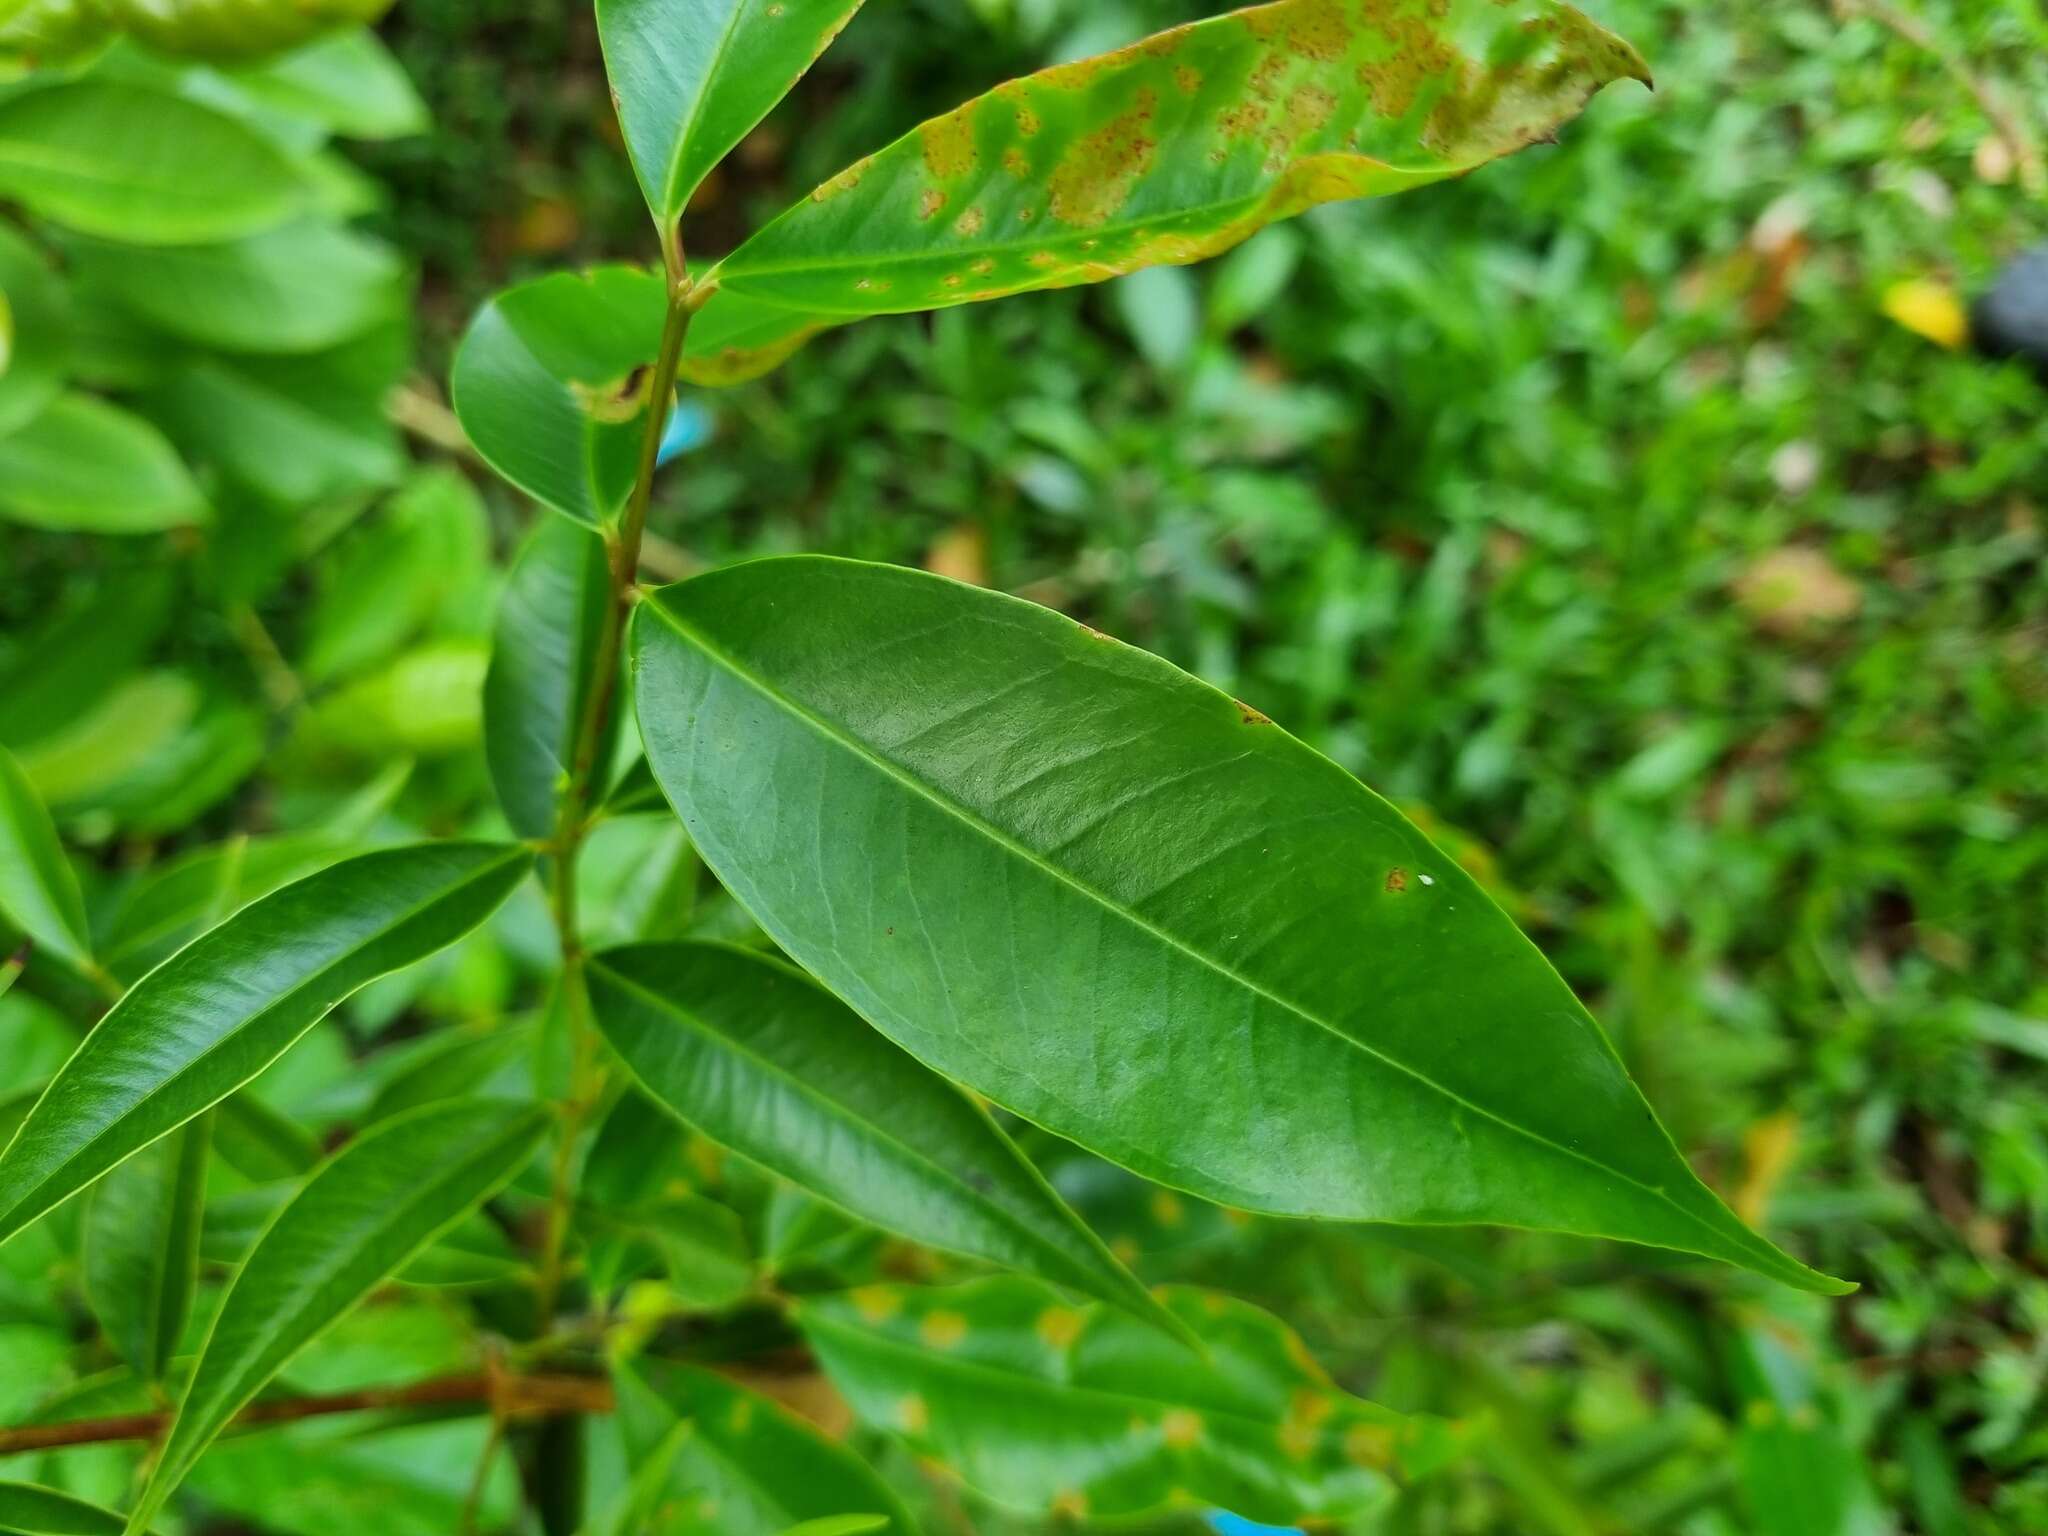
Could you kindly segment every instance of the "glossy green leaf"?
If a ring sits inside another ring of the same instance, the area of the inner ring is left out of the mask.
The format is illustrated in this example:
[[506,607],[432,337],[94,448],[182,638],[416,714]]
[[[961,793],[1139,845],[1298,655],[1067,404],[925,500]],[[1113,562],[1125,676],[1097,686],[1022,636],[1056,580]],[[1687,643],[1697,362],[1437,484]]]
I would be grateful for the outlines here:
[[153,1476],[130,1521],[130,1532],[144,1528],[223,1427],[295,1356],[378,1286],[514,1176],[538,1147],[551,1121],[545,1111],[489,1101],[430,1107],[385,1123],[344,1148],[315,1174],[258,1241],[221,1306]]
[[791,88],[858,9],[861,0],[597,0],[598,25],[626,143],[647,200],[659,224],[673,224],[704,179]]
[[800,1304],[798,1322],[824,1370],[865,1422],[902,1437],[1001,1507],[1027,1514],[1116,1519],[1208,1504],[1271,1523],[1352,1517],[1383,1506],[1401,1482],[1429,1475],[1457,1453],[1464,1436],[1455,1424],[1400,1415],[1339,1391],[1290,1330],[1257,1308],[1204,1291],[1166,1291],[1166,1305],[1203,1339],[1209,1353],[1199,1357],[1110,1308],[1069,1308],[1041,1286],[1006,1276],[946,1290],[877,1287]]
[[1704,1253],[1810,1289],[1841,1290],[1748,1230],[1694,1175],[1571,990],[1470,877],[1380,797],[1252,710],[1162,662],[1030,604],[920,573],[818,557],[747,563],[654,593],[635,616],[638,715],[650,762],[708,865],[788,952],[911,1054],[1021,1115],[1158,1181],[1233,1206],[1278,1214],[1413,1223],[1493,1223],[1586,1233]]
[[84,1273],[87,1295],[110,1341],[142,1380],[161,1382],[184,1334],[196,1286],[213,1116],[203,1115],[113,1171],[92,1192],[85,1224]]
[[735,947],[673,943],[609,951],[592,961],[589,984],[601,1031],[655,1099],[699,1131],[864,1220],[932,1246],[1017,1268],[1108,1301],[1172,1330],[1149,1294],[1063,1203],[983,1110],[868,1027],[841,1003],[791,966]]
[[59,393],[70,353],[71,327],[68,291],[36,248],[11,228],[0,226],[0,438],[38,416]]
[[[558,518],[545,518],[513,566],[500,606],[484,699],[485,746],[493,783],[511,826],[524,837],[547,838],[555,831],[557,799],[569,776],[575,744],[596,678],[597,659],[613,601],[609,558],[604,540],[588,529]],[[599,764],[610,761],[609,741],[598,752]]]
[[255,1077],[339,1002],[373,979],[431,955],[467,933],[491,914],[529,870],[532,856],[522,848],[450,842],[381,851],[335,866],[252,904],[150,973],[101,1022],[52,1084],[0,1159],[0,1241]]
[[174,338],[235,353],[308,353],[337,345],[403,312],[408,292],[404,264],[391,246],[328,221],[302,219],[231,242],[138,250],[107,242],[81,242],[71,254],[76,270],[101,293],[109,294],[130,313]]
[[140,417],[96,397],[68,392],[55,398],[37,417],[0,440],[0,516],[46,529],[114,534],[145,534],[204,521],[210,515],[196,483],[161,432]]
[[457,415],[478,452],[513,485],[574,518],[596,525],[616,516],[631,490],[644,431],[645,367],[655,359],[666,308],[665,283],[640,269],[612,266],[581,274],[560,273],[501,293],[482,308],[461,345],[453,369],[452,392]]
[[0,1531],[17,1536],[120,1536],[126,1522],[119,1514],[57,1490],[22,1483],[0,1482]]
[[242,122],[180,96],[113,80],[89,79],[48,86],[0,101],[0,192],[66,228],[132,244],[180,244],[237,238],[283,222],[302,204],[306,188],[284,152]]
[[1648,76],[1634,50],[1569,7],[1546,0],[1395,0],[1352,7],[1341,0],[1281,0],[1171,31],[1102,57],[1064,64],[1007,85],[926,124],[828,182],[721,262],[713,276],[723,292],[842,321],[875,314],[911,312],[1114,277],[1151,265],[1200,261],[1231,248],[1266,226],[1324,202],[1388,194],[1457,176],[1551,134],[1607,82]]
[[19,643],[0,673],[0,743],[18,751],[49,737],[83,717],[140,667],[168,624],[172,601],[171,573],[159,565],[143,569],[109,571],[44,620],[20,634]]
[[627,1457],[635,1465],[653,1457],[673,1438],[676,1443],[665,1480],[667,1518],[657,1528],[666,1536],[781,1536],[790,1526],[856,1514],[870,1518],[860,1529],[912,1536],[916,1529],[896,1497],[866,1465],[776,1404],[707,1370],[649,1358],[613,1367]]
[[57,831],[32,783],[11,755],[0,749],[0,917],[12,923],[34,943],[76,967],[89,963],[91,945],[83,902],[75,874],[64,853]]

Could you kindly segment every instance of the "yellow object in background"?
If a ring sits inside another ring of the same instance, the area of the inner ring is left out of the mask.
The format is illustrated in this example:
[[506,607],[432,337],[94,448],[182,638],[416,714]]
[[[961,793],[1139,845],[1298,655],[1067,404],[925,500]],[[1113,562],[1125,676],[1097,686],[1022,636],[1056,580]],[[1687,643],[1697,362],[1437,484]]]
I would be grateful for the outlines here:
[[1966,309],[1953,290],[1943,283],[1927,279],[1909,279],[1893,283],[1885,292],[1882,303],[1883,312],[1902,327],[1949,350],[1959,350],[1968,342],[1969,324]]

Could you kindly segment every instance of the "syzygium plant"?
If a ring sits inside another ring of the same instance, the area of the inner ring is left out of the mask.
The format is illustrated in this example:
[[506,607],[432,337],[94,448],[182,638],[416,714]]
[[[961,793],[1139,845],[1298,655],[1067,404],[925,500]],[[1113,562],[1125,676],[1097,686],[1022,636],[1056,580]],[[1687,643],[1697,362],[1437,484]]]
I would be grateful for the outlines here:
[[[625,1481],[592,1512],[544,1432],[533,1487],[546,1530],[910,1531],[899,1496],[860,1460],[702,1364],[790,1342],[736,1327],[710,1348],[674,1349],[666,1324],[761,1299],[734,1213],[691,1188],[686,1145],[735,1153],[835,1235],[875,1230],[995,1272],[957,1287],[904,1283],[920,1266],[766,1296],[865,1424],[945,1466],[979,1497],[1027,1516],[1120,1519],[1213,1505],[1272,1521],[1356,1517],[1462,1454],[1482,1427],[1401,1416],[1340,1391],[1278,1319],[1213,1293],[1147,1289],[1059,1195],[1013,1136],[1028,1121],[1173,1192],[1280,1218],[1541,1228],[1681,1250],[1815,1292],[1843,1289],[1751,1232],[1693,1173],[1572,991],[1478,884],[1387,802],[1248,704],[1052,611],[920,572],[816,557],[770,558],[643,591],[642,544],[678,380],[717,384],[762,373],[827,328],[1205,259],[1321,202],[1414,190],[1552,136],[1606,83],[1647,74],[1629,45],[1550,0],[1278,0],[1002,85],[853,164],[717,261],[687,255],[691,196],[855,14],[848,0],[599,0],[597,14],[626,143],[655,221],[659,263],[552,276],[498,295],[476,319],[454,366],[458,416],[489,464],[552,512],[510,572],[485,691],[488,763],[511,837],[407,845],[336,864],[243,908],[123,990],[89,934],[53,832],[20,775],[1,777],[0,897],[18,925],[117,1000],[32,1107],[0,1162],[0,1240],[95,1184],[149,1253],[92,1268],[136,1370],[177,1387],[179,1407],[126,1529],[145,1530],[214,1441],[300,1351],[374,1289],[491,1262],[509,1229],[531,1262],[523,1305],[490,1308],[522,1364],[603,1376],[625,1454]],[[545,886],[559,960],[541,1051],[551,1114],[497,1088],[500,1060],[464,1041],[316,1168],[273,1133],[295,1186],[245,1257],[190,1371],[173,1368],[210,1136],[262,1137],[246,1086],[347,996],[474,930],[531,875]],[[585,909],[585,860],[608,818],[664,798],[702,861],[777,950],[674,940],[604,948]],[[517,1376],[489,1398],[500,1422],[588,1402]]]

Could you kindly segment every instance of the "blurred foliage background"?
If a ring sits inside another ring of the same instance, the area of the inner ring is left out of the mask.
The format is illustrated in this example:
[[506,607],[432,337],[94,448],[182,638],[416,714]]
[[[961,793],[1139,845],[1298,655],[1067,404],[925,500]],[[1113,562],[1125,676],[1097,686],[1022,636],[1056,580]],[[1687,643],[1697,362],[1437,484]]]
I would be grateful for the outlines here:
[[[1420,196],[1324,209],[1205,268],[858,328],[821,340],[767,381],[704,398],[711,440],[665,479],[652,525],[668,573],[798,547],[919,564],[1028,596],[1174,659],[1254,704],[1401,802],[1491,885],[1600,1016],[1684,1148],[1748,1217],[1863,1292],[1836,1302],[1790,1295],[1725,1272],[1553,1238],[1252,1223],[1158,1198],[1051,1143],[1037,1147],[1062,1187],[1149,1277],[1215,1283],[1292,1318],[1347,1385],[1401,1408],[1490,1412],[1498,1427],[1478,1465],[1409,1502],[1397,1530],[1799,1536],[1908,1530],[1943,1536],[2048,1530],[2048,571],[2048,388],[1953,345],[1951,307],[2048,230],[2048,15],[2033,1],[1597,3],[1590,8],[1650,57],[1658,88],[1609,90],[1558,143]],[[446,360],[475,303],[510,278],[571,262],[652,254],[583,0],[404,0],[382,30],[434,116],[432,131],[349,149],[374,193],[366,222],[418,262],[418,361],[399,408],[422,461],[447,453]],[[480,814],[474,700],[494,581],[483,549],[509,550],[535,514],[480,475],[481,521],[420,510],[374,514],[434,544],[430,591],[345,531],[306,576],[249,588],[253,623],[166,624],[154,649],[275,719],[304,778],[244,783],[168,843],[112,814],[95,821],[107,878],[231,832],[297,827],[399,748],[418,757],[407,814],[448,831]],[[1216,8],[1164,0],[903,0],[873,7],[692,209],[691,248],[712,255],[848,160],[995,80]],[[162,554],[0,532],[0,684],[77,590]],[[427,980],[372,991],[350,1016],[363,1041],[415,1008],[464,1015],[505,1007],[517,987],[469,946]],[[368,571],[407,616],[370,634],[317,599]],[[1016,1532],[899,1466],[938,1532]],[[335,639],[318,667],[278,677],[325,615]],[[0,1400],[38,1396],[10,1371]]]

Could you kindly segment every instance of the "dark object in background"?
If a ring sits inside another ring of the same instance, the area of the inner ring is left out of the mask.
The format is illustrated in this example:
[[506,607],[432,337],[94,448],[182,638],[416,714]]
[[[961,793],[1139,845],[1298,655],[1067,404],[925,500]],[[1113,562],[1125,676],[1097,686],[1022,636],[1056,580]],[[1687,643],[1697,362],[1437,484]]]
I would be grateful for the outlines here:
[[2029,360],[2044,379],[2048,379],[2048,242],[2032,248],[2006,268],[1993,287],[1976,302],[1972,315],[1972,337],[1978,350],[1995,357],[2017,357]]

